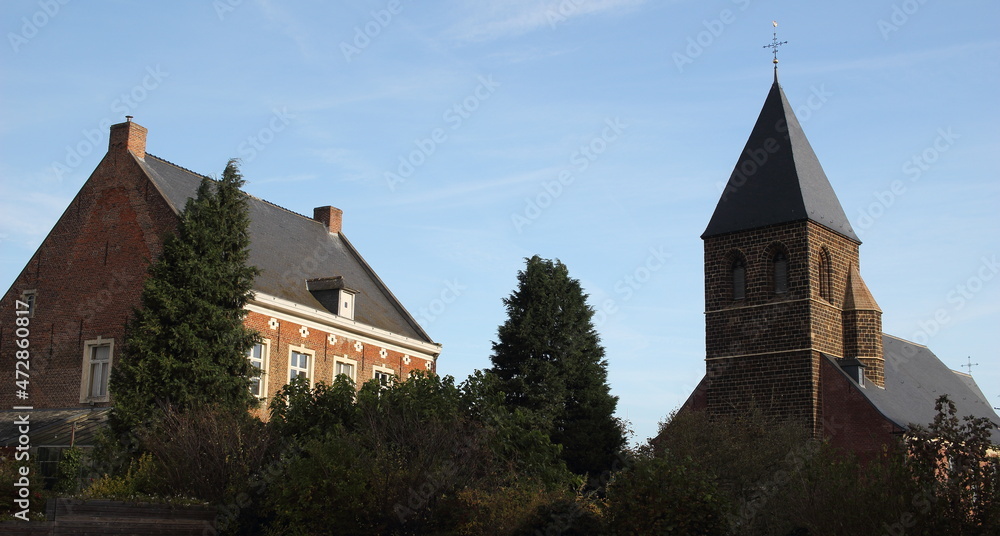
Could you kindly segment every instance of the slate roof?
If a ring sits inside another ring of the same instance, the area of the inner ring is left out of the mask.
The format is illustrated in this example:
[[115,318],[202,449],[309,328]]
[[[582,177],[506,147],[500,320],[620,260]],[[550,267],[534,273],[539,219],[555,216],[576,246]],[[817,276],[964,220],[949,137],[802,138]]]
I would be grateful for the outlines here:
[[[342,276],[346,286],[359,292],[355,304],[354,321],[427,343],[433,342],[342,233],[331,234],[323,223],[249,195],[250,263],[261,269],[261,274],[255,279],[254,290],[319,310],[328,310],[307,290],[306,279]],[[147,153],[144,160],[136,160],[177,213],[183,209],[188,199],[195,196],[203,176]]]
[[[907,428],[912,424],[929,425],[936,415],[935,404],[937,397],[946,394],[954,402],[959,416],[972,415],[978,417],[985,417],[1000,425],[1000,419],[971,376],[951,370],[927,347],[884,334],[883,343],[885,363],[885,389],[879,388],[870,383],[858,388],[883,416],[902,427]],[[993,441],[1000,445],[1000,430],[993,430]]]
[[707,228],[701,238],[788,222],[811,220],[860,243],[843,210],[781,87],[775,79],[757,120]]

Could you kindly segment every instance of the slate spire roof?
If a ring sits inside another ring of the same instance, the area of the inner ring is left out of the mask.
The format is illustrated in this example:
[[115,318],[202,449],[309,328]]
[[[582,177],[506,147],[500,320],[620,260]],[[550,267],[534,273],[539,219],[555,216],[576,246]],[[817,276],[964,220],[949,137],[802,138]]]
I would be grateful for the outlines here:
[[775,75],[775,79],[752,131],[702,238],[789,222],[810,220],[859,243],[841,205],[799,123]]

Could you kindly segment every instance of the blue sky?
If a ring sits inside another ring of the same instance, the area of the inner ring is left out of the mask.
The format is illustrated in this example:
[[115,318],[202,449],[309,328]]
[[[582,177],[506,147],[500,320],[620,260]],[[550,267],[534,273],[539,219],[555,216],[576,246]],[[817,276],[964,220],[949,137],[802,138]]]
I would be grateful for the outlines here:
[[229,157],[242,157],[248,192],[302,214],[328,203],[344,210],[344,232],[434,339],[444,345],[438,371],[460,378],[489,365],[490,345],[505,315],[501,300],[512,291],[525,256],[561,259],[589,293],[607,353],[611,386],[639,441],[655,433],[657,422],[682,403],[704,373],[702,234],[771,84],[771,20],[779,20],[781,84],[861,240],[862,275],[882,308],[885,332],[926,344],[955,370],[971,355],[974,375],[991,401],[1000,405],[1000,364],[994,335],[1000,327],[999,129],[996,88],[1000,86],[1000,4],[993,1],[894,0],[825,2],[582,0],[280,2],[269,0],[140,2],[35,0],[0,3],[4,44],[0,53],[0,286],[9,286],[106,151],[108,125],[131,115],[148,130],[148,152],[200,173],[218,176]]

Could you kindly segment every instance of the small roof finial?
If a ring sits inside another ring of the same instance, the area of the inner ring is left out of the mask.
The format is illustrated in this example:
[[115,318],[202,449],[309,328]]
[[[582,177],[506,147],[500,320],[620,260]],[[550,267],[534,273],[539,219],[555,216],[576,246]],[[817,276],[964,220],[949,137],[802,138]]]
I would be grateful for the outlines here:
[[127,122],[131,122],[133,118],[133,116],[131,115],[125,115]]
[[787,44],[787,41],[778,41],[776,34],[776,29],[778,25],[777,21],[772,21],[772,24],[775,29],[774,30],[772,41],[771,43],[762,47],[763,48],[770,48],[773,53],[773,61],[775,72],[775,79],[777,79],[777,63],[778,65],[777,53],[778,47],[784,44]]

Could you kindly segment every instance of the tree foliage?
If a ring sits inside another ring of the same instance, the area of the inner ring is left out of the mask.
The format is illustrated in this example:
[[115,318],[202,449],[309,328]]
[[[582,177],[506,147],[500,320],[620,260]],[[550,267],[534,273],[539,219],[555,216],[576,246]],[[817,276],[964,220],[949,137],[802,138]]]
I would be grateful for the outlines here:
[[571,278],[564,264],[534,256],[527,260],[526,268],[518,273],[518,286],[504,302],[509,317],[498,329],[498,340],[493,343],[492,370],[499,379],[508,404],[525,410],[536,417],[541,428],[548,432],[554,442],[562,445],[564,459],[570,469],[577,473],[598,476],[612,467],[616,456],[625,444],[623,425],[614,415],[618,398],[611,395],[607,379],[607,363],[604,350],[592,322],[594,312],[588,305],[578,280]]
[[910,455],[909,462],[913,477],[924,494],[923,512],[933,524],[935,533],[964,534],[987,534],[985,527],[1000,528],[1000,464],[993,449],[991,432],[998,427],[987,418],[968,416],[959,419],[955,405],[946,394],[937,398],[935,419],[927,427],[912,425],[906,442]]
[[227,164],[220,180],[203,179],[195,198],[189,199],[181,215],[176,233],[166,237],[160,256],[149,268],[142,292],[141,303],[127,323],[124,348],[113,367],[110,388],[115,404],[110,422],[116,434],[128,433],[160,413],[160,408],[168,405],[179,411],[206,404],[245,410],[255,402],[248,389],[252,369],[246,355],[259,336],[243,325],[245,306],[252,297],[252,284],[258,269],[249,266],[248,201],[240,188],[244,182],[234,159]]
[[[274,413],[271,425],[288,433],[298,429],[299,454],[290,458],[268,493],[265,508],[275,515],[270,529],[272,534],[440,534],[465,533],[473,527],[488,526],[488,533],[511,533],[531,518],[533,507],[548,502],[550,496],[564,497],[570,488],[571,476],[558,457],[558,448],[533,430],[523,416],[498,404],[492,380],[480,373],[458,386],[452,378],[418,373],[407,380],[385,387],[374,381],[366,382],[351,401],[342,396],[350,382],[339,378],[331,388],[319,385],[311,391],[299,384],[281,391],[272,403],[272,411],[285,404],[288,410]],[[342,416],[332,420],[322,414],[334,406]],[[510,494],[522,497],[522,502],[515,505],[508,501]]]
[[723,495],[716,489],[718,485],[711,475],[689,459],[678,458],[668,452],[657,456],[647,452],[641,454],[624,470],[616,473],[607,490],[607,501],[606,522],[614,534],[703,535],[722,536],[728,534]]
[[[608,490],[608,524],[622,533],[650,532],[654,524],[680,515],[670,503],[678,494],[695,493],[705,484],[695,477],[707,478],[724,507],[729,534],[771,536],[802,535],[818,536],[852,534],[929,535],[992,535],[1000,525],[1000,471],[992,449],[991,432],[996,426],[984,418],[957,418],[955,406],[944,396],[936,404],[937,416],[927,427],[912,424],[906,438],[875,455],[860,457],[804,435],[799,426],[766,418],[759,411],[736,417],[708,417],[704,412],[676,412],[661,428],[661,432],[637,458],[636,465],[617,475]],[[675,488],[640,487],[645,471],[661,471],[660,482],[675,482]],[[702,519],[714,519],[711,508],[703,512]],[[690,476],[688,483],[675,479],[678,473]],[[642,504],[660,504],[659,508],[643,509]]]

